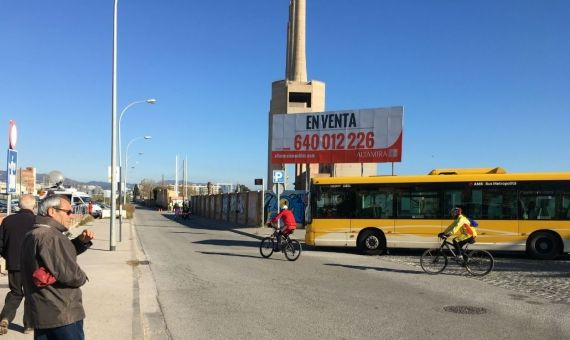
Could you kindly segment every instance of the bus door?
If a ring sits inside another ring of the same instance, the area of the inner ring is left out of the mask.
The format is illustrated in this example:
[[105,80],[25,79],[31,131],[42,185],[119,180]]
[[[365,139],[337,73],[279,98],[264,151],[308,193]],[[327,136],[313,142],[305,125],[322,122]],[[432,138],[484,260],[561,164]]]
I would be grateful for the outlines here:
[[394,195],[393,190],[369,186],[363,186],[355,189],[355,208],[351,224],[351,230],[347,241],[349,246],[356,246],[358,235],[363,229],[372,228],[381,230],[385,235],[387,242],[390,242],[394,232],[395,223],[393,209],[393,199]]
[[441,232],[442,226],[440,215],[439,195],[438,191],[420,190],[405,190],[399,191],[397,199],[397,207],[395,225],[395,231],[392,246],[393,247],[427,248],[437,244],[437,234]]
[[478,235],[475,243],[483,246],[487,249],[498,250],[524,250],[526,238],[521,236],[519,232],[519,223],[517,217],[517,193],[515,188],[503,187],[488,187],[484,188],[471,190],[471,200],[467,216],[476,220],[479,225],[476,230]]

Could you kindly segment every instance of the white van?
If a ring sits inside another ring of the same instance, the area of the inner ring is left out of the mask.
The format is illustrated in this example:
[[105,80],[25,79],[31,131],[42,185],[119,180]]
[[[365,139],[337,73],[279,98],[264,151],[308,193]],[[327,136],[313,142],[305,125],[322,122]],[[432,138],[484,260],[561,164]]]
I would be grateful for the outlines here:
[[87,205],[91,200],[91,196],[86,193],[78,191],[72,188],[61,190],[54,190],[50,189],[45,196],[56,195],[62,195],[68,197],[71,203],[74,213],[87,214]]

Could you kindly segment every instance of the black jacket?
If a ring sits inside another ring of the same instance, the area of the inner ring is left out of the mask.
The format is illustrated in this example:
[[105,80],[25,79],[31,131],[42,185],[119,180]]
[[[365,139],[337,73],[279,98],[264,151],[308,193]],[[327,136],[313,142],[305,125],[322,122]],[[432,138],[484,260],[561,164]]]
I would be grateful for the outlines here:
[[[21,276],[24,288],[25,300],[25,313],[28,319],[28,323],[31,327],[39,329],[53,328],[68,325],[85,318],[85,314],[82,304],[82,294],[80,288],[87,280],[87,276],[79,266],[77,262],[77,255],[85,251],[92,243],[84,243],[78,238],[71,240],[62,233],[68,230],[52,218],[37,215],[36,222],[31,231],[25,237],[22,248],[21,269]],[[44,267],[57,279],[54,284],[41,288],[36,287],[33,281],[33,272],[40,266]]]
[[25,234],[32,229],[35,222],[35,216],[32,210],[22,209],[19,213],[8,216],[4,218],[0,226],[0,254],[6,261],[7,269],[10,271],[20,271],[20,261],[21,249]]

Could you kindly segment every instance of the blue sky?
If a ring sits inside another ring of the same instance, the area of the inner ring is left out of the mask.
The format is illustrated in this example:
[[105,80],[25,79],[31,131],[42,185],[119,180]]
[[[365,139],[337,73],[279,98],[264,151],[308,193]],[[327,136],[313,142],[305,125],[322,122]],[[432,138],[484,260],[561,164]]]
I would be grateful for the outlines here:
[[[570,171],[570,117],[570,24],[570,1],[490,0],[486,1],[448,0],[353,0],[307,0],[307,62],[309,78],[326,82],[326,111],[404,105],[403,161],[395,165],[396,174],[424,174],[434,168],[503,166],[510,172],[541,171]],[[119,111],[132,101],[157,97],[157,105],[137,104],[123,116],[123,148],[134,137],[152,134],[152,141],[135,141],[130,148],[130,180],[174,178],[174,156],[188,157],[189,181],[238,182],[253,187],[253,178],[266,176],[268,112],[272,81],[284,79],[288,0],[211,1],[169,0],[121,0],[119,4],[118,103]],[[39,172],[58,170],[76,180],[106,180],[110,157],[111,114],[112,0],[85,1],[57,0],[46,1],[6,0],[0,4],[0,123],[5,125],[5,146],[9,119],[16,119],[19,129],[19,166],[36,166]],[[390,173],[389,163],[378,166],[381,174]]]

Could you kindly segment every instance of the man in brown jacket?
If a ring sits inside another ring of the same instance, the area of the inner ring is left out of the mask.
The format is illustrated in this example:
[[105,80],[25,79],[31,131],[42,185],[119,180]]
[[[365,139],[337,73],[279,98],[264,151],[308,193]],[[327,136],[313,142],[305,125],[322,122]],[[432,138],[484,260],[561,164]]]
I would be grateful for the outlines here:
[[[94,232],[85,229],[80,236],[71,240],[64,234],[71,226],[73,215],[71,205],[67,197],[58,195],[54,195],[44,199],[40,204],[34,227],[25,237],[22,248],[21,271],[25,297],[25,311],[28,322],[34,329],[34,339],[69,339],[80,340],[84,339],[83,324],[85,314],[82,304],[82,295],[80,287],[86,283],[87,277],[77,263],[77,255],[83,252],[92,245],[91,241],[94,237]],[[42,271],[45,275],[39,276]]]

